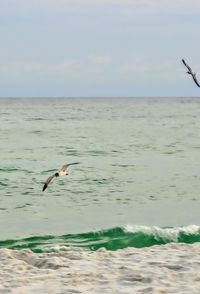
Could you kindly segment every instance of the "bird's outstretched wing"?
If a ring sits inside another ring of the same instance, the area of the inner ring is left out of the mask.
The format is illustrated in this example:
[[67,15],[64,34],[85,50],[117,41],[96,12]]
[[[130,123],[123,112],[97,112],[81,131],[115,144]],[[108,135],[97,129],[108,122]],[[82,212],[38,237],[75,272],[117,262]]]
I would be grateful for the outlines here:
[[200,85],[197,80],[196,75],[192,75],[194,81],[199,88],[200,86]]
[[44,183],[43,190],[41,191],[45,191],[49,184],[54,178],[55,176],[56,178],[55,174],[47,178],[46,182]]
[[189,75],[190,73],[195,83],[199,88],[200,86],[200,85],[197,80],[196,75],[192,70],[188,64],[186,63],[184,59],[182,59],[183,64],[187,67]]
[[74,162],[72,163],[66,164],[61,167],[60,171],[65,172],[69,166],[81,163],[79,162]]
[[186,63],[184,59],[182,59],[183,64],[187,67],[188,71],[192,73],[192,70],[190,66]]

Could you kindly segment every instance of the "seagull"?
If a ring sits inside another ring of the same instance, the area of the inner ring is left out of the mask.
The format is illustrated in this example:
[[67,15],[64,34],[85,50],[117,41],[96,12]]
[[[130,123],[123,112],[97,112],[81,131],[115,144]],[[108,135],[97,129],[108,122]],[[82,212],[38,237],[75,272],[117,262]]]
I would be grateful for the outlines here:
[[187,64],[183,58],[182,60],[183,64],[187,67],[188,71],[186,73],[190,74],[192,77],[197,86],[200,87],[200,85],[197,80],[196,76],[196,72],[195,74],[192,70]]
[[72,165],[78,164],[81,162],[75,162],[67,164],[66,164],[62,166],[60,170],[59,170],[54,174],[47,178],[47,179],[44,184],[42,192],[43,191],[45,191],[48,186],[53,179],[58,177],[67,175],[69,174],[68,169],[68,167]]

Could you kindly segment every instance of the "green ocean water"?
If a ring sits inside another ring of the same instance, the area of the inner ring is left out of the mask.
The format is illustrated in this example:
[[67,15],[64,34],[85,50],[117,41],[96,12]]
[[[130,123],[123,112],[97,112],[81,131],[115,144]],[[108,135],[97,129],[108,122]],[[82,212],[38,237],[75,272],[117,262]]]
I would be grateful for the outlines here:
[[[80,247],[94,250],[103,247],[113,250],[130,246],[142,247],[174,241],[181,242],[199,242],[200,177],[200,100],[196,98],[82,98],[78,99],[62,98],[6,98],[0,100],[0,141],[0,247],[32,248],[36,251],[45,250],[46,247]],[[80,165],[72,166],[68,177],[58,179],[42,193],[43,183],[54,169],[72,161],[81,161]]]

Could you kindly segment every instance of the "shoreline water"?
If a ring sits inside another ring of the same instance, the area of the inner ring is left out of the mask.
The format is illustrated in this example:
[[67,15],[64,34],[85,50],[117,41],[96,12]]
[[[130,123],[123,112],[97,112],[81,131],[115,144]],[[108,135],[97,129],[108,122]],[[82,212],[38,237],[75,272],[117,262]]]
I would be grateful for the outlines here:
[[66,293],[70,294],[75,293],[94,293],[98,294],[103,293],[129,294],[136,293],[191,293],[195,294],[200,293],[200,243],[190,244],[179,244],[171,243],[162,246],[156,245],[151,247],[139,249],[135,248],[128,248],[114,252],[103,249],[95,251],[87,251],[83,250],[73,251],[62,251],[51,253],[36,254],[29,250],[20,250],[0,249],[0,258],[1,262],[0,273],[0,293],[24,294],[39,293],[43,294],[50,293],[56,294]]

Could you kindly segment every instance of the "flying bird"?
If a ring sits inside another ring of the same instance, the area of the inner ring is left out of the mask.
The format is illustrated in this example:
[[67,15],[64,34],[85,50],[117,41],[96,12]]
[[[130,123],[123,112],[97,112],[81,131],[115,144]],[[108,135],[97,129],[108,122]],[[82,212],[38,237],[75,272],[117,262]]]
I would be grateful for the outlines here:
[[197,80],[196,76],[196,72],[195,74],[190,67],[185,61],[186,60],[182,59],[183,64],[187,67],[188,71],[186,73],[190,74],[192,77],[197,86],[200,87],[200,85]]
[[67,175],[69,174],[68,167],[72,165],[79,164],[79,162],[73,162],[75,163],[71,163],[63,165],[60,170],[59,170],[54,174],[47,178],[47,179],[44,184],[42,192],[43,191],[45,191],[48,186],[52,181],[53,179],[58,177]]

